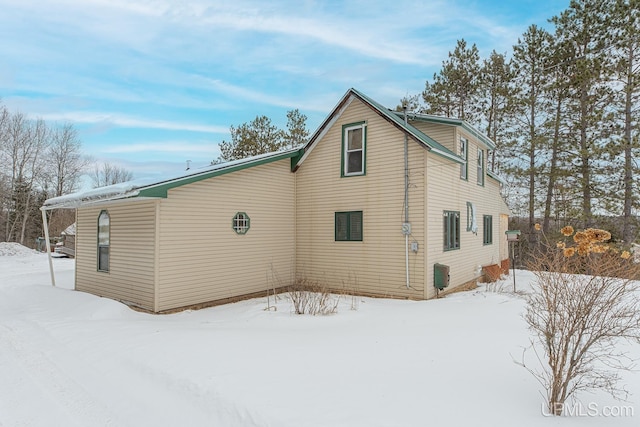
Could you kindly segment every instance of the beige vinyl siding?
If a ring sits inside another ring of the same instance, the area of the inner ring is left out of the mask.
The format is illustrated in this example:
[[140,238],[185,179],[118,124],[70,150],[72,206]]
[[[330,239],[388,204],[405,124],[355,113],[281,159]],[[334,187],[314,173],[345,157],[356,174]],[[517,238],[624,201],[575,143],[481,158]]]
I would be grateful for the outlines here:
[[[427,247],[427,284],[425,298],[430,298],[436,295],[433,285],[433,264],[438,263],[450,266],[450,289],[478,278],[481,274],[480,267],[491,264],[499,264],[501,260],[501,242],[499,234],[500,215],[503,211],[504,204],[500,195],[498,182],[485,176],[485,185],[481,186],[477,184],[476,156],[478,148],[477,141],[466,134],[461,135],[469,139],[469,159],[468,180],[461,180],[459,176],[459,166],[431,153],[427,154],[427,190],[425,194],[428,212],[426,218],[429,240]],[[460,211],[460,250],[443,251],[443,211]],[[493,215],[492,245],[483,245],[483,215]],[[467,201],[474,204],[476,212],[477,234],[466,231],[467,217]]]
[[412,125],[451,151],[457,154],[458,150],[456,134],[456,126],[440,124],[419,121],[412,121],[411,124]]
[[[77,212],[76,251],[76,289],[82,291],[118,300],[150,310],[154,309],[155,259],[155,216],[157,200],[130,200],[123,203],[104,204],[98,207],[79,208]],[[97,221],[101,210],[107,210],[110,217],[110,244],[109,248],[110,258],[109,272],[97,272]]]
[[[296,263],[297,276],[338,289],[354,290],[366,294],[422,298],[424,286],[424,155],[425,149],[410,139],[410,183],[409,200],[412,229],[411,241],[416,240],[419,244],[419,252],[409,252],[411,289],[406,288],[405,259],[405,238],[402,233],[404,192],[404,134],[359,101],[354,99],[313,149],[296,173],[297,258]],[[341,177],[342,125],[366,121],[366,176]],[[335,212],[363,211],[363,242],[335,241]]]
[[[278,161],[215,177],[169,190],[168,199],[163,199],[160,206],[160,222],[158,277],[158,311],[243,295],[289,284],[294,275],[295,249],[294,207],[295,191],[295,176],[290,170],[290,159]],[[232,228],[232,219],[237,212],[244,212],[250,217],[250,228],[245,235],[238,235]]]

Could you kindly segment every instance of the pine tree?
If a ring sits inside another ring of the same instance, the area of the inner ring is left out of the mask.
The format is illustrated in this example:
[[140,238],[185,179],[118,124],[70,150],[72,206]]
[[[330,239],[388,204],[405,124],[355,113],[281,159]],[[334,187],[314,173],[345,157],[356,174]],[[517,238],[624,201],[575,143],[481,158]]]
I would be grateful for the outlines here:
[[601,142],[605,139],[601,131],[607,127],[602,123],[610,101],[604,75],[607,71],[605,64],[604,39],[603,35],[606,28],[605,11],[608,0],[572,0],[568,9],[550,20],[556,25],[556,32],[559,42],[571,48],[565,50],[567,55],[565,59],[570,66],[571,77],[569,82],[572,90],[571,100],[574,133],[578,150],[575,155],[577,165],[574,172],[578,176],[582,202],[582,216],[586,226],[593,224],[593,201],[598,195],[595,191],[598,181],[598,172],[596,168],[602,161],[603,146]]
[[287,111],[287,130],[284,137],[286,147],[291,148],[302,145],[307,142],[309,136],[309,132],[306,125],[307,116],[301,113],[298,109]]
[[543,230],[549,233],[552,209],[561,209],[565,217],[568,208],[566,198],[571,186],[566,185],[567,176],[566,150],[568,129],[566,125],[567,119],[567,106],[569,95],[569,80],[568,65],[566,61],[567,56],[564,52],[567,47],[557,42],[553,47],[553,52],[544,71],[548,77],[548,84],[545,88],[545,95],[550,104],[549,118],[546,123],[551,141],[550,146],[550,157],[548,161],[546,194],[544,201]]
[[235,160],[266,153],[279,151],[286,148],[291,148],[305,143],[309,135],[306,125],[307,117],[296,109],[287,112],[287,130],[282,130],[272,123],[271,119],[264,115],[258,116],[252,121],[236,127],[232,125],[230,129],[231,141],[223,141],[220,145],[221,155],[213,163],[220,163]]
[[255,118],[252,122],[243,124],[237,127],[233,126],[230,127],[231,137],[231,142],[223,141],[220,145],[220,160],[225,161],[240,159],[265,153],[277,151],[285,147],[284,132],[276,126],[272,124],[271,119],[263,115]]
[[483,61],[483,65],[480,74],[481,78],[479,92],[481,97],[482,115],[479,120],[486,126],[486,135],[495,142],[496,148],[491,154],[489,161],[491,170],[498,169],[498,158],[502,150],[503,143],[510,137],[511,120],[513,115],[513,105],[514,89],[512,84],[514,76],[511,62],[506,60],[505,54],[499,54],[494,50],[488,59]]
[[439,74],[434,74],[433,83],[426,82],[423,97],[425,104],[424,112],[430,114],[443,115],[447,117],[456,117],[472,123],[477,123],[479,115],[479,88],[480,62],[478,49],[474,43],[470,48],[463,38],[457,42],[454,51],[449,53],[449,58],[444,62]]
[[547,137],[544,131],[544,125],[548,106],[544,97],[544,88],[547,83],[544,69],[550,55],[551,37],[547,31],[532,24],[527,30],[514,48],[514,82],[516,89],[515,97],[514,126],[514,133],[521,136],[514,139],[510,148],[515,156],[509,172],[526,181],[528,189],[528,223],[530,236],[534,236],[533,229],[535,222],[537,180],[541,166],[545,162],[539,158],[545,147]]
[[640,93],[640,0],[617,0],[611,9],[612,17],[607,45],[611,47],[610,51],[612,56],[615,87],[620,87],[616,99],[616,114],[621,125],[620,140],[620,149],[623,159],[622,176],[624,198],[623,203],[623,224],[622,237],[624,241],[631,242],[635,240],[632,228],[632,209],[636,204],[634,178],[635,166],[639,145]]

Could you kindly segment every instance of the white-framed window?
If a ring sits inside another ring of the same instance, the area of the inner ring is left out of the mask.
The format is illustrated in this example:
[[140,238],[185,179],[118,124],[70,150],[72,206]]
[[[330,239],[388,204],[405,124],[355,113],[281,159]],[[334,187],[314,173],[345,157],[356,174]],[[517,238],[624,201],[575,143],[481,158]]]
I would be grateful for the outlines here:
[[244,212],[239,212],[235,214],[232,220],[232,227],[234,231],[238,234],[243,235],[247,233],[250,227],[250,219],[248,215]]
[[97,270],[103,272],[110,272],[110,216],[107,210],[102,210],[98,217],[97,262]]
[[459,144],[459,155],[463,158],[465,162],[460,165],[460,175],[461,179],[468,180],[468,140],[461,137]]
[[482,149],[478,148],[477,163],[477,181],[478,185],[484,185],[485,164],[484,161],[484,152]]
[[342,154],[342,176],[365,175],[366,151],[366,125],[364,121],[358,123],[343,125]]

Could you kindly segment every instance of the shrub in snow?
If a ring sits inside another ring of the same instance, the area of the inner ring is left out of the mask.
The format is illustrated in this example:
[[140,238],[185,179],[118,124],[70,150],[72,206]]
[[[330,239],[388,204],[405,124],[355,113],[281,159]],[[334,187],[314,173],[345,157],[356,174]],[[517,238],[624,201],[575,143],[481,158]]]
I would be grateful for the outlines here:
[[606,243],[611,237],[607,231],[592,229],[576,232],[569,226],[561,229],[565,239],[559,242],[542,244],[530,266],[537,278],[533,292],[528,296],[525,319],[534,335],[533,349],[542,365],[542,369],[533,369],[526,365],[523,358],[522,365],[535,375],[545,389],[549,413],[561,415],[566,401],[580,391],[595,390],[604,390],[616,398],[626,398],[626,390],[619,383],[621,370],[631,369],[631,362],[618,344],[620,340],[632,340],[640,342],[640,288],[637,280],[640,276],[639,264],[634,263],[627,251],[620,252]]
[[326,286],[303,279],[301,279],[287,289],[287,293],[292,302],[294,311],[297,314],[324,315],[336,313],[339,301],[339,297],[329,292]]

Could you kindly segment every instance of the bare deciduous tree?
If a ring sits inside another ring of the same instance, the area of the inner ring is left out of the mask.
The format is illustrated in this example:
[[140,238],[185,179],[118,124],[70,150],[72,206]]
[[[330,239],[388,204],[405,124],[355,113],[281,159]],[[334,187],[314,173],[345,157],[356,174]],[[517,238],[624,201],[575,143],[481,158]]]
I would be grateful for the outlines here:
[[94,188],[102,187],[132,180],[133,178],[133,173],[125,168],[113,164],[108,162],[106,162],[101,165],[96,165],[91,175],[92,183]]
[[21,245],[25,243],[29,219],[33,212],[36,184],[42,176],[44,169],[44,154],[49,142],[48,137],[49,131],[44,121],[40,119],[33,121],[29,120],[27,116],[19,112],[17,113],[9,113],[0,130],[0,134],[3,168],[6,168],[8,177],[9,191],[5,198],[6,219],[5,224],[5,239],[9,241],[18,241]]
[[51,143],[47,152],[47,179],[53,187],[53,196],[55,197],[70,193],[77,190],[81,176],[88,165],[89,161],[81,152],[81,142],[75,129],[72,124],[67,123],[58,128],[52,129],[50,135]]
[[536,273],[537,280],[532,294],[528,296],[525,319],[534,334],[533,349],[543,349],[536,352],[543,368],[535,369],[522,363],[536,377],[546,390],[548,408],[551,414],[561,415],[566,401],[580,391],[599,390],[606,391],[616,398],[626,398],[626,390],[619,383],[621,370],[631,369],[631,361],[618,344],[622,339],[640,341],[640,288],[637,281],[640,273],[640,266],[631,260],[628,252],[619,253],[605,244],[611,235],[604,230],[590,229],[573,234],[572,227],[564,227],[563,234],[574,241],[569,245],[562,241],[540,253],[531,267]]
[[[42,231],[39,208],[46,198],[72,192],[77,188],[81,174],[87,162],[81,152],[81,144],[76,132],[70,123],[59,128],[51,127],[42,119],[33,120],[21,112],[12,112],[0,104],[0,240],[16,241],[24,245],[32,242]],[[73,220],[72,216],[67,215],[60,219],[66,225],[59,225],[63,229]]]

